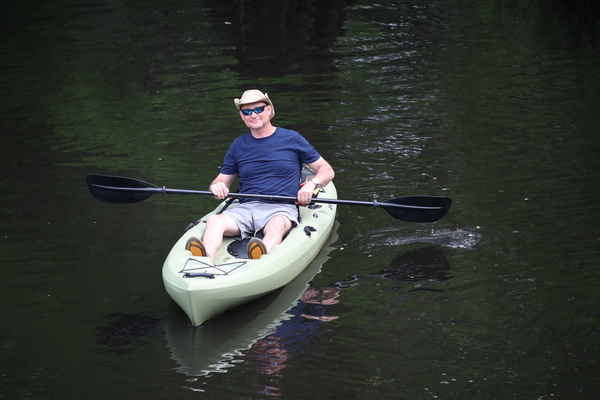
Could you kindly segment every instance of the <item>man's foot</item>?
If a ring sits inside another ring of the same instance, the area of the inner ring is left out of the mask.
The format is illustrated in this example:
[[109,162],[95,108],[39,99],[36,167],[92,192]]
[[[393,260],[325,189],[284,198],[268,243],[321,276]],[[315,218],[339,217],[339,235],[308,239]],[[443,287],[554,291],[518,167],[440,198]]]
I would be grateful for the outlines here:
[[195,237],[191,237],[187,242],[185,248],[185,249],[190,251],[194,257],[195,256],[206,257],[207,255],[206,249],[205,249],[204,245],[201,240]]
[[267,250],[263,242],[259,239],[255,237],[253,237],[248,243],[247,250],[249,260],[250,259],[258,259],[263,255],[267,253]]

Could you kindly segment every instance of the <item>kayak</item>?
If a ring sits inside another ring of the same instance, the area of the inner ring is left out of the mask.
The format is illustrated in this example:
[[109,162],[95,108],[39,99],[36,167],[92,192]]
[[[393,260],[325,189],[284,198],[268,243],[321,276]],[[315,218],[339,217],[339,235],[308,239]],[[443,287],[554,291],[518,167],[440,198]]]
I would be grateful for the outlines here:
[[[202,238],[208,217],[226,208],[231,210],[239,204],[239,200],[231,199],[223,202],[214,210],[197,221],[175,244],[165,260],[162,271],[163,280],[166,291],[188,316],[193,326],[198,326],[207,320],[235,307],[266,295],[286,285],[302,272],[315,257],[324,245],[334,226],[337,206],[333,204],[313,204],[306,206],[299,206],[299,224],[291,230],[281,244],[272,248],[258,260],[246,259],[245,241],[225,237],[222,245],[213,260],[207,257],[194,256],[184,247],[190,237]],[[337,200],[337,192],[333,182],[318,190],[315,195]],[[305,167],[303,171],[304,179],[310,179],[312,171]]]

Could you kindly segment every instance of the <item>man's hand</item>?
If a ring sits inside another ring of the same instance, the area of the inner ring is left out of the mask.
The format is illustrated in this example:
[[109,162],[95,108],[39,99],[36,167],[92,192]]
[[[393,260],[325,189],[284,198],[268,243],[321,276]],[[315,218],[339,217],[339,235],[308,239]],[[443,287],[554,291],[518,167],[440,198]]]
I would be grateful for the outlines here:
[[229,190],[225,183],[221,182],[215,182],[217,183],[213,183],[210,187],[210,190],[216,198],[221,199],[222,199],[226,198],[229,192]]
[[301,206],[302,205],[310,204],[312,200],[313,194],[313,192],[316,188],[314,183],[310,181],[307,181],[301,188],[298,192],[297,197],[298,202]]

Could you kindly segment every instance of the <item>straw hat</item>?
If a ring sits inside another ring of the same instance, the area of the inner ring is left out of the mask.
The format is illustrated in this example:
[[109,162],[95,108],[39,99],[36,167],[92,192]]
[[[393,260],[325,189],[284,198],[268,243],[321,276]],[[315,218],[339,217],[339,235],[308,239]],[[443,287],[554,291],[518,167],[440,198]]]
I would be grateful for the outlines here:
[[242,105],[247,104],[258,102],[265,102],[271,106],[271,110],[270,117],[273,118],[275,114],[275,112],[273,104],[269,98],[267,94],[255,89],[251,89],[253,90],[248,90],[244,92],[241,98],[235,98],[233,103],[237,106],[238,111],[241,110]]

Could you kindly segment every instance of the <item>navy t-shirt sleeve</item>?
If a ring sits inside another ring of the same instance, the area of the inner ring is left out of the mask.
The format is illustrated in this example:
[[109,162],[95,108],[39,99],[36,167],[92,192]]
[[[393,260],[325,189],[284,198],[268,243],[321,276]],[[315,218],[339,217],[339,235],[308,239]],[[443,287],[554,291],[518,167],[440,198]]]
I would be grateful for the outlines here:
[[302,164],[308,164],[312,163],[316,161],[320,158],[320,154],[316,150],[304,137],[298,134],[298,150],[300,158]]

